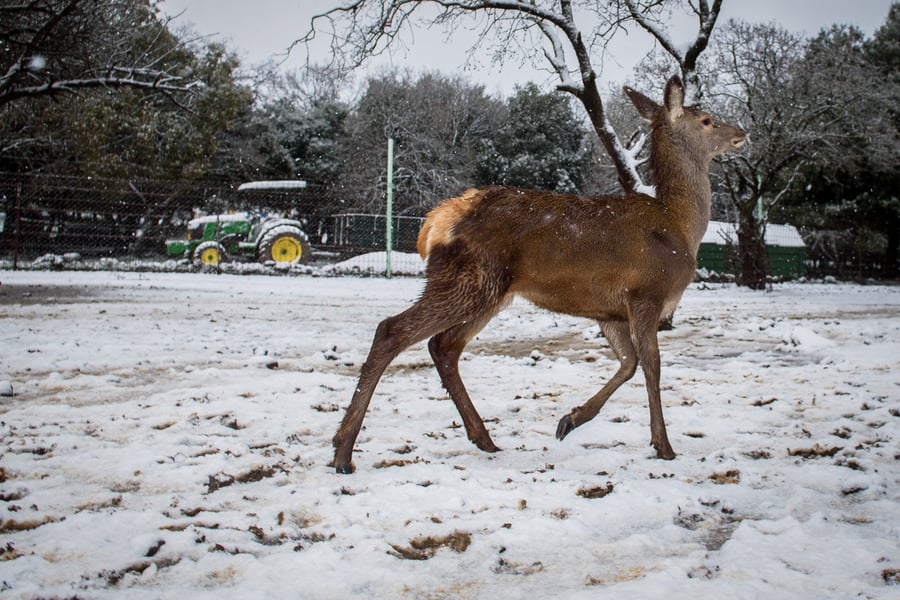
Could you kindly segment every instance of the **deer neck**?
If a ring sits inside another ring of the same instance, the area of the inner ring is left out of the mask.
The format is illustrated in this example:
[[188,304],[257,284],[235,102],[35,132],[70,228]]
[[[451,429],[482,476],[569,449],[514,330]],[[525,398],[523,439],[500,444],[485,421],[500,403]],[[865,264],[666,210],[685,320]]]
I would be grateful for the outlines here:
[[711,211],[711,189],[709,177],[709,160],[704,156],[684,150],[684,146],[673,141],[671,134],[660,128],[651,141],[650,165],[659,202],[663,202],[691,243],[695,255],[709,223]]

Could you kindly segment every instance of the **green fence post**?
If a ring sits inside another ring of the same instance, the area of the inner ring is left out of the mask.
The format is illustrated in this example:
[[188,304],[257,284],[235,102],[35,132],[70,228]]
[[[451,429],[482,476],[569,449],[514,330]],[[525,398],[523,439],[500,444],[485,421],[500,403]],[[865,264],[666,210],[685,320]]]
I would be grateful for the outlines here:
[[387,196],[386,219],[386,278],[392,278],[391,259],[391,255],[393,231],[392,222],[393,188],[392,182],[393,176],[393,150],[394,140],[389,137],[388,142],[387,173]]
[[21,181],[17,181],[16,186],[16,216],[13,242],[14,246],[13,267],[14,272],[18,270],[18,264],[20,243],[21,211]]

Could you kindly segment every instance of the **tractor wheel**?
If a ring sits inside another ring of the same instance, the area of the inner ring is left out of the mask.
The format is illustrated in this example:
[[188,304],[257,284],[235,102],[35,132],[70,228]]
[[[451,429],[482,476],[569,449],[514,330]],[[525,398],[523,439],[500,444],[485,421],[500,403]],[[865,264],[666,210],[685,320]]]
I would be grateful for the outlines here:
[[206,241],[197,246],[194,252],[193,258],[195,265],[203,267],[217,267],[225,260],[226,256],[225,250],[223,246],[217,242],[213,241]]
[[281,226],[274,228],[263,236],[259,244],[259,260],[263,263],[273,262],[278,266],[282,266],[294,264],[305,264],[309,263],[310,248],[307,238],[298,228],[291,226]]

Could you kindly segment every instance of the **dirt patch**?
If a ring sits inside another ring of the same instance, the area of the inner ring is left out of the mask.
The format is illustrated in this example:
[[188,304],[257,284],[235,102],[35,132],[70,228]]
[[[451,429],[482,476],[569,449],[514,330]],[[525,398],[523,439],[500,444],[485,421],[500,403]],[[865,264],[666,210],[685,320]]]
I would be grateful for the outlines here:
[[153,561],[140,561],[132,564],[120,569],[109,570],[109,569],[101,571],[98,576],[106,581],[109,586],[117,586],[127,575],[140,576],[151,566],[155,566],[158,570],[162,570],[178,564],[181,558],[166,558]]
[[491,569],[495,574],[512,575],[521,575],[525,576],[540,573],[544,568],[541,561],[536,561],[530,564],[508,560],[501,557]]
[[824,447],[816,443],[810,448],[804,448],[788,449],[788,456],[798,456],[804,459],[824,457],[833,457],[837,452],[841,451],[844,447],[833,446],[835,447]]
[[268,466],[258,466],[237,475],[233,475],[226,473],[220,473],[208,477],[207,488],[207,494],[232,485],[258,482],[264,479],[272,477],[279,472],[288,472],[287,466],[280,464]]
[[697,532],[700,542],[710,551],[717,551],[726,543],[743,519],[733,515],[723,509],[723,513],[708,510],[695,512],[680,512],[674,519],[674,524],[690,531]]
[[471,534],[464,532],[457,531],[444,536],[424,536],[411,539],[408,547],[390,544],[393,549],[387,553],[400,558],[411,560],[426,560],[432,558],[440,548],[447,547],[458,553],[464,552],[471,543]]
[[530,358],[535,350],[552,358],[566,357],[570,359],[574,357],[580,360],[585,360],[584,354],[588,351],[600,352],[610,360],[615,360],[615,356],[605,339],[601,337],[584,340],[583,328],[574,328],[552,336],[510,340],[498,342],[474,340],[465,350],[473,354],[498,355],[507,356],[515,358]]
[[885,583],[889,585],[900,585],[900,569],[894,568],[890,568],[882,570],[882,578]]
[[582,488],[577,491],[577,495],[587,499],[597,499],[605,497],[614,490],[614,486],[610,481],[604,486],[595,486],[586,488]]
[[386,459],[378,462],[373,465],[373,468],[380,469],[394,467],[402,467],[407,465],[420,463],[429,464],[429,461],[420,457],[416,457],[413,459]]
[[0,283],[0,305],[25,305],[71,304],[85,301],[91,298],[98,298],[103,289],[91,286],[26,285],[14,284],[4,284]]
[[39,528],[44,525],[56,522],[58,520],[48,516],[41,519],[21,520],[9,519],[0,521],[0,533],[5,533],[27,531]]
[[710,475],[707,479],[718,485],[733,484],[740,484],[740,471],[736,469],[733,469],[722,472],[717,472]]

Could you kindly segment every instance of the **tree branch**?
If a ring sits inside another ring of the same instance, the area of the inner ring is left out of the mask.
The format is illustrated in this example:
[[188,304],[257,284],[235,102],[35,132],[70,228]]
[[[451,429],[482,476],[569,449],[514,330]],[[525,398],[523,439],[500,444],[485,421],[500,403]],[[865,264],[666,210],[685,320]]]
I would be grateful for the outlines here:
[[149,7],[137,2],[87,2],[83,0],[32,0],[16,6],[4,5],[0,10],[0,36],[7,50],[6,57],[0,56],[0,63],[6,67],[0,78],[0,106],[20,99],[73,93],[78,90],[101,87],[147,89],[162,92],[180,108],[188,108],[176,96],[193,93],[198,84],[186,82],[184,77],[160,68],[173,53],[184,48],[184,43],[168,43],[167,21],[158,22]]
[[70,0],[59,12],[51,14],[45,23],[31,36],[18,56],[0,79],[0,96],[15,83],[16,77],[27,70],[26,60],[35,55],[37,51],[62,21],[71,14],[82,0]]
[[696,36],[685,52],[680,51],[666,29],[656,20],[651,17],[653,10],[662,6],[665,0],[653,0],[642,6],[638,0],[622,0],[633,20],[656,40],[662,47],[679,65],[686,92],[686,103],[697,104],[702,96],[702,91],[698,72],[698,59],[708,45],[721,9],[722,0],[714,0],[712,6],[705,0],[690,0],[688,4],[698,20],[698,26]]
[[150,80],[137,79],[138,70],[134,70],[130,75],[122,76],[107,76],[79,79],[54,81],[39,85],[26,87],[20,87],[0,96],[0,105],[5,103],[24,98],[44,96],[52,96],[67,93],[74,93],[79,90],[102,87],[117,88],[127,87],[165,92],[180,108],[189,109],[184,105],[179,103],[168,94],[183,93],[200,85],[196,83],[185,85],[176,85],[171,83],[179,79],[160,73],[156,79]]
[[[485,34],[497,29],[507,36],[497,56],[502,57],[512,52],[514,37],[536,27],[548,44],[542,48],[533,48],[535,55],[542,55],[559,81],[556,89],[573,95],[583,104],[595,131],[615,165],[621,185],[628,192],[641,191],[652,194],[652,188],[644,185],[637,170],[636,154],[622,143],[609,120],[597,85],[597,73],[592,63],[592,52],[575,20],[584,18],[584,11],[591,11],[596,22],[589,37],[591,45],[607,42],[626,21],[634,20],[653,33],[670,52],[679,57],[679,65],[686,62],[663,30],[651,20],[650,13],[664,4],[665,0],[623,0],[630,11],[621,13],[616,2],[582,2],[577,14],[574,0],[559,0],[558,4],[532,0],[356,0],[315,15],[306,34],[291,45],[291,50],[301,44],[308,49],[323,34],[330,35],[329,45],[332,51],[332,66],[342,69],[355,69],[400,41],[399,36],[411,23],[415,15],[421,15],[424,7],[438,8],[438,15],[429,17],[428,26],[441,25],[450,29],[463,17],[478,15],[486,22]],[[702,0],[694,9],[701,18],[701,27],[687,64],[693,64],[706,46],[722,0],[715,0],[711,8]],[[568,62],[573,53],[577,64],[572,69]],[[547,8],[556,5],[558,10]]]

